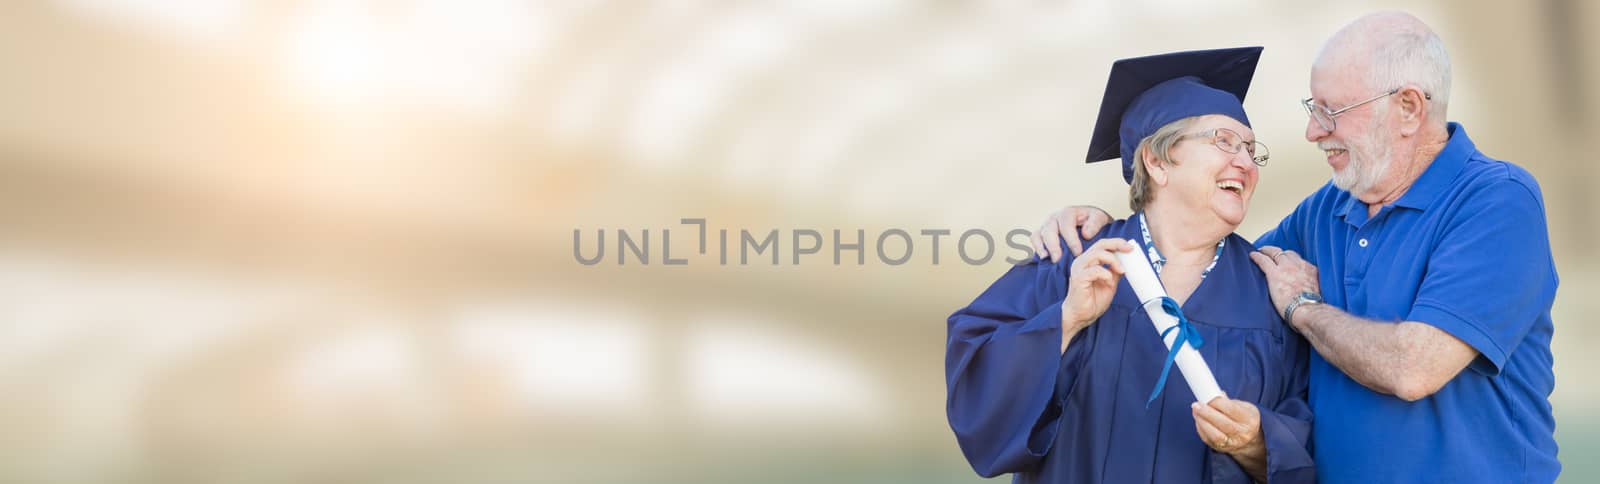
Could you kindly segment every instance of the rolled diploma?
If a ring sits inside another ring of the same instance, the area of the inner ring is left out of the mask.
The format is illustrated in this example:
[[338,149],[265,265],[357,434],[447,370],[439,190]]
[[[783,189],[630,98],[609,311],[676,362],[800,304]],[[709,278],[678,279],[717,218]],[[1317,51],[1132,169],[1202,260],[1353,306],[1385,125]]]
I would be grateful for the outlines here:
[[[1177,324],[1177,318],[1165,312],[1161,306],[1161,298],[1167,296],[1148,259],[1139,245],[1129,241],[1135,250],[1123,252],[1113,252],[1119,259],[1125,271],[1124,275],[1152,321],[1158,334]],[[1195,348],[1186,343],[1177,353],[1174,363],[1199,401],[1205,403],[1216,397],[1224,395],[1207,363]],[[1163,338],[1165,345],[1170,351],[1177,336],[1175,329]]]

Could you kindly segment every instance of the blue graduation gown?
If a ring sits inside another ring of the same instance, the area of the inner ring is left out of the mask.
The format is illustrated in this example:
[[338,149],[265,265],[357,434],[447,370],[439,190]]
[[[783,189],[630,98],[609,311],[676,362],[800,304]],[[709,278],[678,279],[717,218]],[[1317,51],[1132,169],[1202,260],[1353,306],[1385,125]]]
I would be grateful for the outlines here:
[[[949,316],[946,358],[947,416],[963,453],[976,472],[986,478],[1012,472],[1016,483],[1247,483],[1250,476],[1228,455],[1210,450],[1199,438],[1189,404],[1196,400],[1180,372],[1174,367],[1160,396],[1147,407],[1146,401],[1159,376],[1168,350],[1125,279],[1105,314],[1074,337],[1064,355],[1060,352],[1061,304],[1065,296],[1071,257],[1056,263],[1037,260],[1012,268],[968,306]],[[1229,397],[1258,404],[1268,455],[1269,482],[1315,482],[1315,469],[1308,446],[1312,416],[1306,403],[1308,344],[1286,325],[1271,304],[1264,276],[1248,257],[1254,246],[1237,235],[1230,235],[1221,257],[1181,308],[1205,341],[1199,350]],[[1142,241],[1136,219],[1113,222],[1097,236]]]

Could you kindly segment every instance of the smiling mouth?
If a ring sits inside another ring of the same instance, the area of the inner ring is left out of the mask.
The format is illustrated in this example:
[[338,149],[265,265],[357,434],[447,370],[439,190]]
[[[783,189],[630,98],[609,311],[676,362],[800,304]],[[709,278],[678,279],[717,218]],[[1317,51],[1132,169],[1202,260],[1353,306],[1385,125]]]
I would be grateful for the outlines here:
[[1341,149],[1329,149],[1325,151],[1326,156],[1330,158],[1333,157],[1344,154],[1348,151],[1347,150]]
[[1217,183],[1216,186],[1221,189],[1232,192],[1238,195],[1242,196],[1243,190],[1243,184],[1237,181],[1227,180],[1229,181],[1222,181]]

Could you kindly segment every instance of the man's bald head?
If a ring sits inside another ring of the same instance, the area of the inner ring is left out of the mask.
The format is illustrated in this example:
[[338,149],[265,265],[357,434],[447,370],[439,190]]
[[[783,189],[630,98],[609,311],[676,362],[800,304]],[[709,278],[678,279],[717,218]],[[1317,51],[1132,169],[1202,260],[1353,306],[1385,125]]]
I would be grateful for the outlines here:
[[1413,84],[1430,96],[1429,117],[1440,126],[1445,122],[1451,83],[1451,64],[1442,40],[1421,20],[1405,12],[1389,11],[1366,15],[1345,26],[1326,41],[1313,66],[1313,76],[1341,74],[1366,83],[1362,91],[1378,92]]

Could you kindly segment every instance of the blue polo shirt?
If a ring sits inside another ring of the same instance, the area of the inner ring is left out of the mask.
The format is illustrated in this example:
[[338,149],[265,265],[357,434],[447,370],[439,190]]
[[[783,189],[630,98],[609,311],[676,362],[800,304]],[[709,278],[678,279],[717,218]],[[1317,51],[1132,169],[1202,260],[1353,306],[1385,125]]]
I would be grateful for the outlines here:
[[1314,352],[1310,358],[1309,403],[1315,417],[1312,438],[1320,483],[1456,482],[1511,483],[1554,481],[1560,470],[1549,398],[1554,382],[1550,345],[1553,328],[1550,313],[1558,282],[1548,237],[1544,204],[1538,184],[1526,170],[1480,153],[1459,124],[1449,123],[1449,143],[1402,197],[1368,218],[1367,205],[1329,183],[1307,198],[1278,226],[1262,236],[1255,246],[1273,245],[1297,252],[1319,268],[1322,295],[1327,302],[1356,316],[1388,322],[1415,321],[1435,326],[1474,347],[1481,355],[1433,395],[1414,402],[1369,390]]

